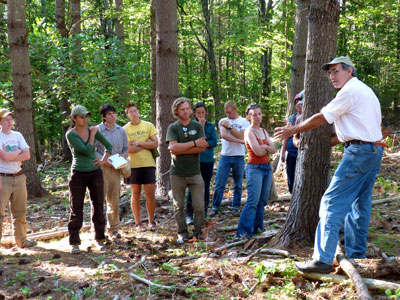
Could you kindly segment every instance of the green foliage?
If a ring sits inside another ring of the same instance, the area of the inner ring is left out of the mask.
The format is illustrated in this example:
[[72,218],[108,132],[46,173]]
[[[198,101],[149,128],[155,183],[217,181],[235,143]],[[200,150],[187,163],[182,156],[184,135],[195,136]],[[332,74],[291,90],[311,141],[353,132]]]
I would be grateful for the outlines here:
[[399,299],[400,297],[400,289],[398,289],[395,291],[394,292],[388,289],[388,290],[385,291],[385,293],[389,298],[390,299]]
[[266,261],[258,262],[250,262],[248,266],[255,267],[254,271],[257,276],[259,283],[264,282],[268,276],[268,275],[272,275],[278,272],[287,279],[294,276],[298,273],[293,264],[294,264],[293,260],[289,259],[281,260],[271,262]]

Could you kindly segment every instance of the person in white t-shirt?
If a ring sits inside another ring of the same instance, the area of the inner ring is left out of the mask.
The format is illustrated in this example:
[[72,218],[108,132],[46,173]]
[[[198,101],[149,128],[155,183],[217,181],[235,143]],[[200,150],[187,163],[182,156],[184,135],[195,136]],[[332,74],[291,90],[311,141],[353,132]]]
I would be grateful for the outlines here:
[[27,200],[26,178],[20,162],[30,160],[30,154],[29,147],[21,133],[11,130],[14,124],[13,117],[13,113],[6,109],[0,109],[0,124],[1,128],[0,137],[0,148],[8,154],[3,153],[0,157],[0,173],[2,184],[0,204],[0,240],[2,235],[2,227],[5,211],[8,201],[10,201],[10,210],[12,218],[15,244],[21,248],[36,246],[36,242],[27,239],[27,226],[26,222]]
[[365,258],[372,201],[372,191],[376,175],[379,171],[383,152],[381,125],[381,110],[379,101],[372,89],[358,79],[354,65],[348,57],[339,57],[324,65],[322,69],[327,71],[334,87],[340,90],[334,99],[318,113],[297,125],[276,128],[275,136],[282,139],[297,133],[307,131],[327,123],[335,125],[335,136],[331,141],[331,145],[338,143],[344,143],[344,156],[322,198],[319,212],[320,220],[316,232],[313,259],[306,262],[296,264],[297,269],[303,272],[331,273],[332,269],[332,264],[339,238],[339,232],[344,222],[344,236],[346,256],[350,258]]
[[244,118],[238,115],[236,102],[229,101],[224,104],[225,113],[227,117],[220,120],[219,127],[222,144],[222,148],[220,158],[218,164],[216,176],[216,181],[213,198],[212,210],[208,216],[213,217],[217,214],[221,204],[226,184],[231,170],[234,182],[234,193],[232,207],[234,216],[240,216],[240,210],[242,191],[242,182],[244,174],[244,157],[245,153],[244,138],[245,129],[249,127],[250,123]]

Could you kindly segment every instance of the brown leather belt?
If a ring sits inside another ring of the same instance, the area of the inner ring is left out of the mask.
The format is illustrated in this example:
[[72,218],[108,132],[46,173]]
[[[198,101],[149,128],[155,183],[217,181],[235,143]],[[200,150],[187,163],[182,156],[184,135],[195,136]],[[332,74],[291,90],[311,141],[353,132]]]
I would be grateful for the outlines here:
[[359,144],[357,145],[364,144],[372,144],[375,142],[368,142],[354,139],[354,140],[347,141],[344,143],[344,147],[348,147],[351,144]]
[[24,170],[20,170],[20,171],[14,174],[8,173],[0,173],[0,176],[11,177],[16,177],[22,175],[24,172]]

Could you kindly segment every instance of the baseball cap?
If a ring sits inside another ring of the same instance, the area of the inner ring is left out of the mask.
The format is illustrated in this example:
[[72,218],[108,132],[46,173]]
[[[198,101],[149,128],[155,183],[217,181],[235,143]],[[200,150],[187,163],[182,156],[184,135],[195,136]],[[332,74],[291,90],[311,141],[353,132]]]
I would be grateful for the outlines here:
[[329,70],[329,65],[332,65],[340,63],[344,63],[348,65],[354,69],[355,69],[354,65],[350,58],[346,56],[342,56],[340,57],[334,58],[331,62],[323,64],[322,67],[322,69],[326,71]]
[[9,109],[4,108],[2,109],[0,109],[0,118],[2,118],[6,117],[11,114],[13,117],[13,113],[8,110]]
[[83,106],[81,105],[76,105],[72,108],[71,112],[71,116],[73,117],[78,116],[84,116],[92,114]]
[[301,100],[297,102],[296,105],[301,104],[303,105],[304,104],[303,100]]
[[304,90],[302,90],[302,91],[295,95],[294,100],[301,99],[305,98],[304,97]]

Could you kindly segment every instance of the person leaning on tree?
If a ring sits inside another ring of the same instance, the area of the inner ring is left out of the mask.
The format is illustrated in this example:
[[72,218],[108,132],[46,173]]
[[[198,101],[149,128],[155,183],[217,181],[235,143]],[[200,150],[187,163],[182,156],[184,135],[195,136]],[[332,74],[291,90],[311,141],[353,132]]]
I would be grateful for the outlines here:
[[[121,181],[121,175],[126,178],[130,176],[131,171],[129,166],[119,169],[115,169],[107,160],[101,167],[103,175],[104,185],[104,193],[107,206],[107,210],[106,214],[107,220],[107,230],[112,239],[120,239],[122,235],[118,232],[120,223],[119,212],[120,189]],[[127,136],[125,130],[116,123],[117,117],[115,108],[109,104],[105,104],[100,107],[99,111],[102,116],[103,122],[96,126],[99,128],[99,132],[112,144],[112,155],[118,154],[127,159],[128,153],[128,145]],[[95,142],[96,152],[97,159],[102,159],[106,148],[96,140]]]
[[381,125],[381,110],[379,101],[372,89],[357,78],[356,69],[350,59],[342,56],[334,59],[330,62],[323,65],[322,69],[327,71],[334,87],[340,89],[335,98],[318,113],[312,116],[298,125],[276,128],[275,136],[283,139],[298,133],[310,130],[327,123],[335,125],[336,137],[330,144],[343,143],[345,148],[343,158],[334,174],[329,186],[322,197],[319,214],[320,218],[316,231],[313,259],[306,262],[296,264],[297,269],[303,272],[309,272],[330,273],[339,238],[339,231],[344,221],[344,236],[346,256],[350,258],[365,258],[372,200],[372,191],[376,176],[379,171],[383,152]]
[[14,240],[17,246],[21,248],[36,246],[36,242],[27,239],[27,225],[26,221],[27,205],[27,198],[26,177],[21,163],[30,159],[30,154],[29,147],[21,133],[11,130],[14,124],[13,113],[6,109],[0,109],[0,124],[1,128],[0,135],[0,173],[1,179],[0,218],[0,239],[1,241],[4,216],[7,203],[10,202],[10,210],[12,219],[14,235]]
[[189,236],[185,216],[185,198],[187,187],[191,193],[194,216],[194,236],[199,239],[201,236],[201,228],[204,222],[204,182],[200,172],[200,153],[205,151],[208,146],[203,127],[200,123],[191,119],[192,110],[191,109],[191,103],[189,99],[183,97],[175,100],[172,106],[172,112],[177,121],[169,125],[167,131],[166,140],[169,145],[168,148],[171,152],[172,158],[170,173],[171,188],[173,196],[174,213],[178,228],[177,243],[183,243]]

